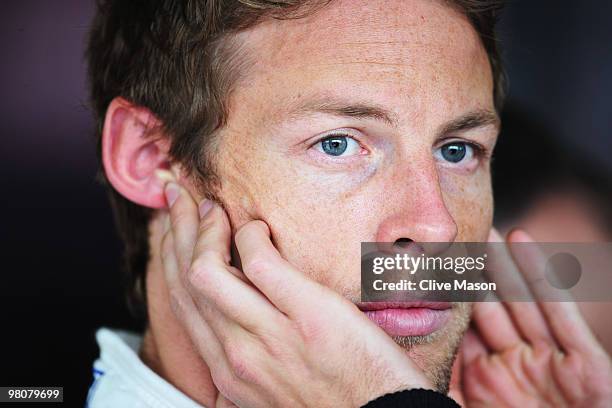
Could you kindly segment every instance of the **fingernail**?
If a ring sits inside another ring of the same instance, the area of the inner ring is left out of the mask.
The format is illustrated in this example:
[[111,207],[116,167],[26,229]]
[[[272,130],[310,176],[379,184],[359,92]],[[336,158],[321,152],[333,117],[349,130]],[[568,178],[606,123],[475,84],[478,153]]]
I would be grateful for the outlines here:
[[160,169],[156,169],[158,170],[155,170],[155,173],[159,179],[163,182],[168,182],[175,181],[176,179],[170,171]]
[[213,206],[213,202],[207,199],[203,199],[205,200],[202,200],[199,206],[199,213],[201,218],[202,218],[211,210]]
[[176,183],[172,182],[168,182],[165,187],[164,191],[168,207],[172,207],[175,202],[177,199],[180,193],[179,187]]
[[518,242],[534,242],[534,240],[525,230],[518,228],[514,228],[508,235],[511,241]]

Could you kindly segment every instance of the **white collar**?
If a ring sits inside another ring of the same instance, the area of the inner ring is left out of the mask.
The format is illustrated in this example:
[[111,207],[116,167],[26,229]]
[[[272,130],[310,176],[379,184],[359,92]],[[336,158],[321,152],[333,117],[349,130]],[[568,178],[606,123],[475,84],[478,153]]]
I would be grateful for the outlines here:
[[92,408],[103,407],[145,407],[168,408],[202,408],[202,407],[158,375],[143,363],[138,356],[138,351],[142,342],[142,337],[135,334],[124,331],[101,328],[96,333],[97,342],[100,348],[100,357],[94,364],[94,382],[91,386],[87,401],[87,406]]

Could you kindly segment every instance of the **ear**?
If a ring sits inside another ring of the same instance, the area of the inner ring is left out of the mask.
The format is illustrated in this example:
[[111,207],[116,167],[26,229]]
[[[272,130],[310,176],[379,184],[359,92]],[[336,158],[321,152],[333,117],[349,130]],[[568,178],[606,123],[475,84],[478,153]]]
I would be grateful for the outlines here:
[[102,161],[107,178],[116,190],[129,200],[146,207],[155,208],[166,208],[166,203],[163,192],[164,183],[155,173],[159,170],[167,170],[171,166],[168,154],[170,144],[168,139],[161,132],[160,123],[150,111],[145,108],[135,105],[122,98],[115,98],[108,107],[102,133]]

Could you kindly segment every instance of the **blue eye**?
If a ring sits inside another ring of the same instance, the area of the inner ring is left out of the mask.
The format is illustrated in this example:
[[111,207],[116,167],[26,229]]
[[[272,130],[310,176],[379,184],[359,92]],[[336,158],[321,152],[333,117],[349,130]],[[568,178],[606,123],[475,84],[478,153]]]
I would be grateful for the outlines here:
[[450,163],[458,163],[464,161],[465,158],[471,159],[474,154],[473,147],[466,143],[462,142],[453,142],[447,144],[443,146],[436,152],[436,156],[441,159]]
[[360,145],[352,138],[345,136],[332,136],[324,139],[320,141],[316,144],[317,150],[330,156],[348,156],[353,155],[359,153],[360,149]]
[[333,138],[329,138],[321,141],[323,151],[327,154],[335,156],[339,156],[343,154],[346,150],[348,145],[346,137],[335,137]]

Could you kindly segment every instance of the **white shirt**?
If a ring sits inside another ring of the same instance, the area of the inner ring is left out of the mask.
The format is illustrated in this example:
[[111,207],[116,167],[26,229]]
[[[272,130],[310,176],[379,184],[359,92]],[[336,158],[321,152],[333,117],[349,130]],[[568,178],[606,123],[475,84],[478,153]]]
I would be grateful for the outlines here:
[[135,408],[203,408],[162,378],[144,364],[138,357],[138,351],[142,342],[141,336],[123,331],[117,331],[101,328],[96,332],[96,337],[100,350],[100,358],[94,362],[93,370],[94,376],[94,381],[89,390],[86,407],[93,408],[120,408],[124,407]]

